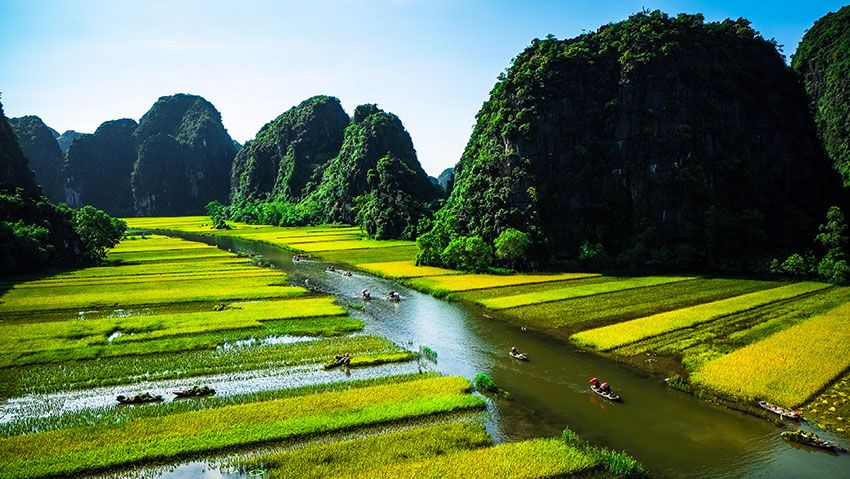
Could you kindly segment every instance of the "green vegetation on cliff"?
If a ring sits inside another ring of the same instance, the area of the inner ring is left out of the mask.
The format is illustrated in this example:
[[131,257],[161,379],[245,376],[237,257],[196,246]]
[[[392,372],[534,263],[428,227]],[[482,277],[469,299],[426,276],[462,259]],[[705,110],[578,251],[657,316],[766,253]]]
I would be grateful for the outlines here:
[[[369,182],[370,172],[376,180],[392,181],[403,181],[405,188],[404,193],[419,202],[429,202],[439,197],[438,189],[428,179],[418,160],[410,136],[397,116],[382,110],[373,104],[365,104],[357,107],[351,122],[345,130],[344,140],[339,154],[328,164],[318,188],[310,196],[319,206],[323,221],[350,223],[355,221],[355,198],[371,192],[374,188]],[[384,178],[377,172],[379,160],[386,157],[395,158],[384,166]],[[390,180],[390,168],[397,180]],[[416,212],[410,212],[412,218]]]
[[349,120],[338,99],[327,96],[315,96],[288,110],[260,129],[254,140],[247,143],[239,152],[234,160],[231,175],[231,195],[234,203],[262,199],[276,199],[288,201],[298,201],[308,192],[311,180],[315,183],[321,176],[321,168],[338,153],[343,140],[343,134]]
[[819,133],[824,143],[825,149],[843,178],[845,186],[850,186],[850,6],[846,6],[835,12],[827,15],[816,21],[803,37],[792,59],[792,66],[803,78],[805,87],[810,99]]
[[766,263],[770,255],[810,246],[819,222],[841,188],[819,144],[802,87],[772,41],[765,40],[743,19],[706,23],[701,15],[669,16],[657,11],[643,12],[575,38],[534,40],[499,80],[478,115],[473,134],[455,171],[452,194],[425,242],[419,262],[440,265],[440,255],[454,237],[479,237],[489,244],[509,227],[528,234],[534,245],[528,250],[532,265],[571,262],[574,266],[739,271],[752,270]]
[[114,245],[120,239],[126,227],[123,221],[117,220],[90,206],[77,211],[63,205],[55,206],[44,197],[35,183],[26,158],[0,104],[0,275],[31,272],[50,267],[61,267],[93,262],[103,258],[105,249]]
[[74,207],[90,205],[116,215],[130,215],[133,211],[133,201],[130,183],[130,175],[137,156],[137,144],[133,134],[137,127],[136,121],[129,119],[106,121],[92,134],[85,134],[78,138],[71,144],[65,157],[64,176],[66,180],[65,189],[65,198],[68,204]]
[[54,203],[64,201],[62,170],[62,153],[52,131],[39,117],[30,115],[18,118],[9,119],[9,123],[17,136],[23,151],[29,162],[30,168],[34,173],[36,182],[40,185],[45,196]]
[[232,140],[223,126],[220,114],[213,105],[201,97],[193,95],[179,94],[160,98],[141,119],[134,135],[138,148],[137,158],[133,166],[131,179],[134,213],[145,215],[170,214],[183,214],[202,211],[207,203],[214,200],[224,200],[228,197],[230,168],[236,151]]

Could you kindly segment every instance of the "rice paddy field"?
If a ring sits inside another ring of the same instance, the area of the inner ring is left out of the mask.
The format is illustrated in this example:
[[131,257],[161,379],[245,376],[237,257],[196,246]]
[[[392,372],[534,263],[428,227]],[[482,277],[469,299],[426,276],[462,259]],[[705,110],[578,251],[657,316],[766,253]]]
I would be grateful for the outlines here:
[[[684,378],[691,388],[745,404],[764,399],[789,407],[799,407],[834,431],[848,432],[847,382],[850,378],[850,355],[846,349],[846,305],[850,303],[850,289],[812,282],[790,283],[749,279],[664,276],[621,278],[582,273],[488,275],[466,274],[444,269],[414,265],[415,244],[399,242],[378,242],[367,240],[357,228],[339,226],[288,228],[234,224],[234,229],[211,234],[234,235],[313,254],[325,260],[346,264],[378,276],[398,280],[425,293],[480,305],[493,316],[521,324],[655,373]],[[161,229],[210,234],[207,217],[130,219],[130,227]],[[667,366],[658,370],[659,361]]]
[[[621,475],[620,464],[630,464],[626,474],[641,475],[643,470],[627,456],[561,439],[529,440],[495,446],[485,427],[487,400],[474,392],[468,379],[431,373],[368,376],[292,388],[249,390],[181,401],[167,399],[149,404],[120,407],[111,395],[112,406],[77,404],[85,399],[119,389],[131,396],[153,385],[181,379],[201,386],[226,375],[299,373],[339,375],[339,371],[323,372],[336,355],[350,351],[353,370],[413,361],[418,353],[380,337],[361,334],[365,322],[352,317],[334,299],[291,284],[285,272],[254,265],[251,260],[201,243],[154,234],[133,234],[110,251],[105,265],[0,282],[0,400],[41,405],[0,422],[0,478],[77,477],[95,473],[129,471],[147,464],[177,464],[213,454],[238,452],[242,470],[262,471],[265,477],[443,477],[467,477],[470,471],[494,477],[558,478],[574,472],[602,477]],[[457,272],[412,266],[409,262],[410,243],[365,241],[359,231],[349,226],[293,229],[244,226],[221,234],[242,234],[249,238],[304,251],[344,255],[348,261],[366,260],[388,277],[405,278],[455,276]],[[185,218],[170,226],[153,219],[131,219],[131,227],[178,229],[185,232],[207,232],[209,227]],[[474,285],[553,281],[564,283],[581,275],[538,276],[519,279],[506,277],[473,279]],[[65,396],[76,404],[73,409],[50,410],[51,404]]]

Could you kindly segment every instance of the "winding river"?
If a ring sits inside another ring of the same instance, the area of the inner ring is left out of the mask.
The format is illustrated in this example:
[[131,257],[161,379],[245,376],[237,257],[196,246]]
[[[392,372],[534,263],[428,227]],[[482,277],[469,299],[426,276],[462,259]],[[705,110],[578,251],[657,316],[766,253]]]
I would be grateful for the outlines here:
[[[291,260],[291,253],[275,246],[229,237],[211,237],[181,234],[185,238],[213,244],[228,250],[257,253],[290,275],[292,282],[335,296],[341,304],[360,303],[360,290],[368,287],[375,299],[360,308],[351,308],[351,315],[367,321],[364,333],[382,336],[411,348],[427,345],[438,352],[438,361],[428,367],[441,373],[472,378],[477,371],[488,372],[499,385],[511,392],[511,399],[494,399],[490,408],[489,428],[497,442],[558,435],[567,426],[592,443],[628,452],[644,464],[653,477],[738,478],[742,477],[787,478],[815,477],[850,478],[850,457],[790,444],[779,438],[780,428],[767,421],[707,403],[689,395],[668,388],[656,378],[644,376],[620,364],[577,349],[571,345],[482,314],[483,310],[473,305],[447,302],[383,279],[359,273],[349,277],[326,271],[327,262]],[[589,391],[587,380],[594,375],[610,382],[625,401],[612,405]],[[513,345],[530,356],[528,363],[514,360],[506,354]],[[400,291],[404,301],[395,304],[384,299],[390,290]],[[176,477],[180,468],[159,477]],[[823,430],[818,434],[844,443]],[[206,477],[230,477],[226,474]]]

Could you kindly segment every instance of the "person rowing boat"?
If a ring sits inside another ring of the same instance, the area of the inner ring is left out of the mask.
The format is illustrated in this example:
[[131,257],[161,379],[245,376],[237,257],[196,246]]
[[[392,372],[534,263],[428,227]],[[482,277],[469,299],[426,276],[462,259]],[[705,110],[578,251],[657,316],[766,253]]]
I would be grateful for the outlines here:
[[594,392],[603,397],[612,401],[619,401],[622,399],[610,389],[610,385],[606,382],[602,382],[597,378],[595,377],[590,380],[590,387]]
[[528,359],[527,355],[518,351],[515,346],[511,348],[510,355],[512,357],[519,360],[527,361]]

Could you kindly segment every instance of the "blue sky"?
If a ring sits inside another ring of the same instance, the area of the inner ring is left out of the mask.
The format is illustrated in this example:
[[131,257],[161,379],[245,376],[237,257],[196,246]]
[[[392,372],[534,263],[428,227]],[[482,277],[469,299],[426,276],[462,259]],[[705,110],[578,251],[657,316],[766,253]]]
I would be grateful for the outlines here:
[[574,1],[399,0],[219,1],[100,0],[90,1],[0,0],[0,89],[7,117],[35,114],[56,130],[93,131],[102,121],[126,117],[138,119],[159,96],[182,92],[202,95],[217,107],[232,137],[241,142],[252,138],[261,126],[310,95],[327,94],[339,97],[349,114],[359,103],[375,103],[400,117],[411,134],[425,170],[435,175],[459,159],[473,126],[474,117],[499,74],[533,38],[553,34],[561,39],[571,37],[647,8],[673,12],[704,13],[708,21],[745,16],[767,38],[776,38],[790,56],[805,31],[817,18],[844,5],[839,1],[624,1],[602,2]]

